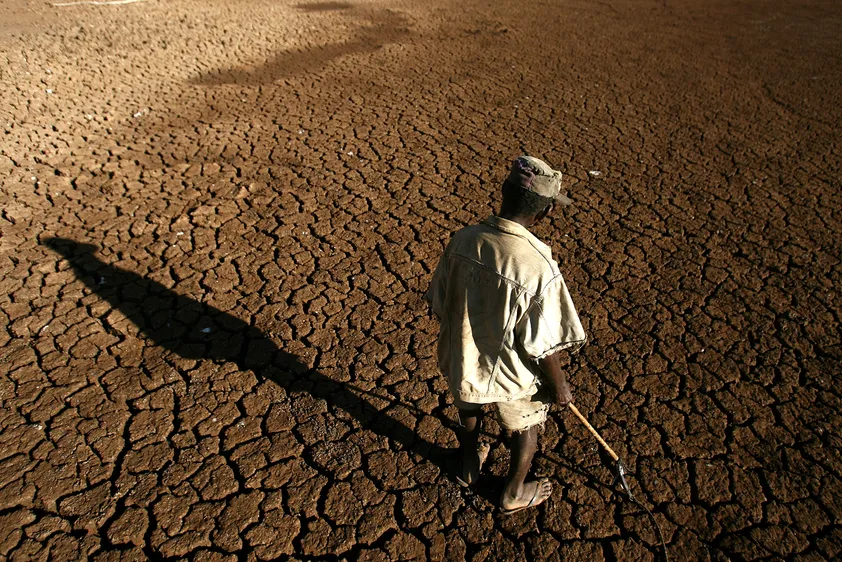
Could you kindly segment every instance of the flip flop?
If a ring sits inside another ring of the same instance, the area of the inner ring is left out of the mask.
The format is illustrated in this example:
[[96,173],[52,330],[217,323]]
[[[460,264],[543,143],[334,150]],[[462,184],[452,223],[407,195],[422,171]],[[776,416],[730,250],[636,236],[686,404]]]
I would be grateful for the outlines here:
[[[477,479],[484,463],[490,451],[490,444],[484,443],[478,447],[477,451],[479,459],[479,464],[477,472]],[[467,488],[471,486],[464,477],[465,476],[463,463],[460,460],[457,464],[457,474],[455,477],[456,482],[461,486]]]
[[511,515],[520,511],[539,505],[551,497],[549,496],[539,500],[539,493],[542,488],[542,484],[550,480],[546,478],[543,478],[539,480],[538,479],[533,496],[527,505],[515,508],[509,509],[500,508],[500,513],[503,515]]

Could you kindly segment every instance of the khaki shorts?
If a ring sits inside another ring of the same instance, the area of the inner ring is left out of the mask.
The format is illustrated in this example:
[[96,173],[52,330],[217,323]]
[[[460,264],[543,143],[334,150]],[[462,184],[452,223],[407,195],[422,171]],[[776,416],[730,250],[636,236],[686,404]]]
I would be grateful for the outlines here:
[[[524,431],[536,425],[543,425],[546,420],[550,404],[542,399],[539,392],[538,394],[511,401],[497,402],[493,403],[496,409],[499,423],[504,429],[517,432]],[[481,409],[483,405],[465,402],[454,395],[454,404],[458,409],[473,412]]]

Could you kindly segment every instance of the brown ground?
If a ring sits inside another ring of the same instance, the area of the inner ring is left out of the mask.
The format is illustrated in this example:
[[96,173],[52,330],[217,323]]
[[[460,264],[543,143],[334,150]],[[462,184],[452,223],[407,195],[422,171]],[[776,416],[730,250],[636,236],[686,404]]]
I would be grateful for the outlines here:
[[534,471],[559,483],[548,504],[504,519],[493,508],[507,461],[506,448],[496,444],[476,495],[459,488],[449,476],[454,414],[433,361],[437,325],[419,299],[451,231],[491,213],[508,161],[525,149],[563,169],[576,204],[538,230],[553,245],[592,341],[571,366],[577,403],[631,467],[633,488],[656,512],[674,560],[832,560],[842,556],[842,460],[840,375],[842,6],[836,1],[568,0],[305,2],[258,0],[155,0],[127,5],[54,7],[44,2],[12,0],[0,4],[0,287],[0,560],[127,559],[261,560],[292,555],[300,559],[651,560],[659,557],[658,539],[647,515],[611,489],[612,471],[594,442],[568,411],[552,414]]

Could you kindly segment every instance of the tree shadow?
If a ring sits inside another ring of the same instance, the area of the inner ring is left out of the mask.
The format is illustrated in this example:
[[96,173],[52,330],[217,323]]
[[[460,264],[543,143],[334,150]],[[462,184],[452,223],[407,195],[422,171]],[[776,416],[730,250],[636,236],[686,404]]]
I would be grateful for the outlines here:
[[[426,441],[411,428],[380,410],[363,397],[367,392],[347,384],[335,381],[304,364],[298,357],[283,350],[263,332],[233,315],[178,293],[155,281],[106,263],[96,257],[97,246],[60,238],[47,238],[41,242],[68,260],[78,278],[91,290],[124,315],[153,343],[186,359],[234,362],[240,370],[252,370],[259,379],[271,380],[289,392],[305,392],[345,411],[356,419],[364,429],[372,431],[435,464],[445,473],[452,464],[453,450]],[[122,336],[103,315],[100,319],[109,333]],[[398,405],[408,410],[415,410],[412,405],[394,402],[378,395],[378,400],[391,402],[390,407]]]
[[[313,46],[309,48],[281,53],[257,67],[238,67],[226,69],[220,69],[202,74],[190,80],[193,85],[216,86],[228,84],[251,86],[266,84],[298,74],[317,72],[332,61],[341,57],[349,55],[373,52],[385,45],[398,42],[409,34],[409,26],[405,16],[396,11],[387,9],[378,12],[368,13],[364,16],[365,22],[356,36],[348,42]],[[330,2],[310,5],[298,5],[299,9],[310,12],[325,11],[351,11],[351,5]]]

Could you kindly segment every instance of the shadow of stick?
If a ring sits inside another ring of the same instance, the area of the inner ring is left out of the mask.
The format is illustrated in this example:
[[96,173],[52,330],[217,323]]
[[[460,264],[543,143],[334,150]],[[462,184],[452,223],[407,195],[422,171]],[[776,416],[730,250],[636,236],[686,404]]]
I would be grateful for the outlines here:
[[[98,247],[67,239],[49,238],[41,242],[67,259],[79,279],[114,308],[121,312],[153,343],[186,359],[234,362],[240,370],[252,370],[258,378],[271,380],[289,392],[305,392],[345,411],[358,420],[363,428],[377,433],[432,462],[443,470],[450,450],[424,440],[411,428],[380,410],[345,385],[308,368],[296,356],[284,351],[263,332],[233,315],[179,294],[157,282],[103,262],[95,256]],[[106,329],[111,332],[116,331],[103,319]],[[107,285],[98,281],[106,278]]]

